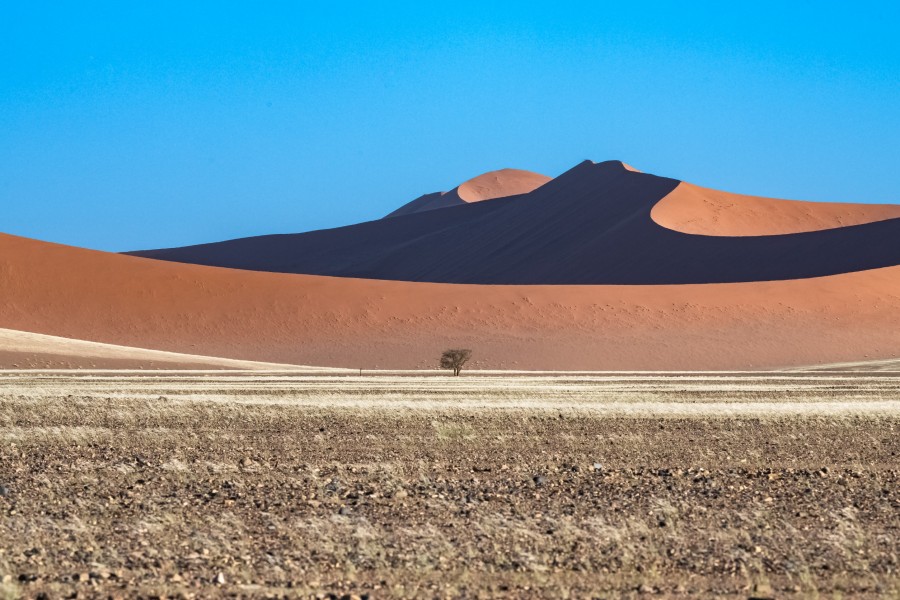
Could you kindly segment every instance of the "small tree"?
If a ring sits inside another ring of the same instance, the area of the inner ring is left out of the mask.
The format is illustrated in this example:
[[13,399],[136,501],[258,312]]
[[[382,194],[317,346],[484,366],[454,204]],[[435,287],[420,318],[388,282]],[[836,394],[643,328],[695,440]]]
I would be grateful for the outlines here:
[[462,368],[470,358],[472,354],[472,351],[468,349],[451,349],[443,352],[440,361],[440,367],[444,369],[452,369],[455,376],[459,376]]

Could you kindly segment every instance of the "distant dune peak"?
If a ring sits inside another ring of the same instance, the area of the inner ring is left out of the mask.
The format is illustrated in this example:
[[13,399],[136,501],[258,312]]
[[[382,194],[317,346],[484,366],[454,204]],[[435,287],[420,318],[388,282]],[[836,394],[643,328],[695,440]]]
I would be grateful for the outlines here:
[[528,193],[548,182],[552,178],[534,172],[523,170],[506,168],[485,173],[469,180],[457,187],[456,191],[462,201],[469,203]]
[[385,216],[394,217],[465,204],[529,193],[553,179],[544,175],[524,170],[506,168],[487,172],[466,181],[450,191],[425,194]]

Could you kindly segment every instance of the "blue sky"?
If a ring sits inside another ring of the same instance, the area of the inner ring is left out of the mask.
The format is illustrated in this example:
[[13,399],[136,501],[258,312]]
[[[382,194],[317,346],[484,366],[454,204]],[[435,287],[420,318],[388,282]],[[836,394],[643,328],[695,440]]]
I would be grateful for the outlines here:
[[486,170],[512,166],[557,175],[583,159],[622,159],[640,169],[730,191],[778,197],[835,201],[900,202],[900,5],[896,2],[699,2],[445,3],[347,3],[265,2],[9,2],[0,6],[0,231],[110,251],[162,247],[268,233],[305,231],[377,218],[422,193],[447,189]]

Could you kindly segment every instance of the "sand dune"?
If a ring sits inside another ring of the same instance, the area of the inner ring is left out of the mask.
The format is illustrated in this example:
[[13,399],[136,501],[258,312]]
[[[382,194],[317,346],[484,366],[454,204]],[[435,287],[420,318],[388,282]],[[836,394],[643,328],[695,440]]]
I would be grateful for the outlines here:
[[892,358],[900,355],[900,267],[804,280],[729,284],[638,286],[491,286],[414,283],[240,271],[158,261],[73,248],[11,236],[0,236],[0,327],[129,346],[256,361],[359,368],[432,368],[442,348],[462,345],[475,349],[474,368],[576,370],[757,369]]
[[862,204],[815,202],[780,200],[736,194],[714,190],[683,182],[652,208],[651,217],[657,223],[672,230],[695,235],[718,236],[757,236],[780,235],[818,231],[900,218],[900,206],[885,204]]
[[[263,236],[188,247],[134,253],[141,256],[188,263],[262,271],[423,282],[522,285],[683,284],[745,282],[809,278],[900,265],[900,218],[780,236],[726,236],[688,235],[656,223],[652,215],[657,205],[675,193],[674,205],[703,196],[676,180],[633,171],[617,161],[598,163],[586,161],[528,194],[400,216],[339,228],[292,235]],[[776,209],[772,225],[793,223],[790,217],[800,217],[797,209]],[[825,210],[817,222],[826,223],[847,211],[839,206]],[[898,207],[859,210],[857,216],[887,216]],[[737,219],[739,223],[750,223],[747,216]]]
[[[164,261],[85,250],[0,235],[0,327],[117,345],[252,361],[360,368],[432,368],[440,351],[451,345],[475,349],[474,368],[566,370],[677,370],[760,369],[895,359],[900,347],[900,207],[789,202],[726,194],[643,173],[616,161],[585,162],[549,182],[536,174],[506,170],[478,177],[454,190],[458,203],[435,210],[448,194],[404,206],[394,218],[303,234],[267,236],[138,254]],[[7,340],[7,359],[23,354]]]
[[529,193],[550,180],[547,176],[528,171],[515,169],[502,169],[485,173],[469,180],[448,192],[437,192],[424,195],[404,205],[386,216],[386,218],[400,216],[442,208]]
[[0,369],[166,369],[217,370],[221,369],[238,370],[276,370],[305,371],[313,369],[295,365],[236,360],[152,350],[71,339],[28,332],[0,329]]

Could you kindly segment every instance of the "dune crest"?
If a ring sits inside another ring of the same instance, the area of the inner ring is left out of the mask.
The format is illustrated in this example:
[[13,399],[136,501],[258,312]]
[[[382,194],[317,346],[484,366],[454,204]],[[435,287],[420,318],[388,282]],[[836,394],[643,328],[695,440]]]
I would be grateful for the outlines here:
[[724,192],[683,182],[652,208],[651,218],[659,225],[678,232],[696,235],[727,237],[782,235],[821,231],[900,218],[900,206],[885,204],[863,204],[797,201],[775,199]]

